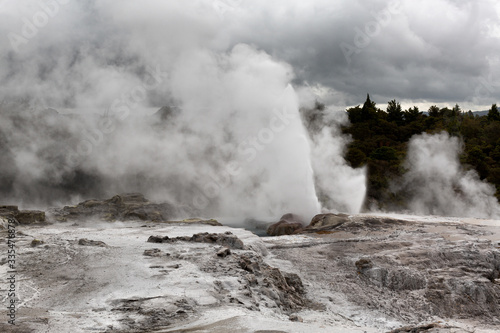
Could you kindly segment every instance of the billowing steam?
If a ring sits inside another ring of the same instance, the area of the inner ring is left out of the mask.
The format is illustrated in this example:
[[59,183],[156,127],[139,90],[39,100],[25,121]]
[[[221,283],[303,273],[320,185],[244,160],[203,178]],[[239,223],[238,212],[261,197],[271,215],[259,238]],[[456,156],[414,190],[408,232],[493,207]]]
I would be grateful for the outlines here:
[[431,214],[449,216],[493,218],[500,219],[500,206],[494,196],[495,190],[491,184],[481,181],[474,170],[465,171],[459,161],[458,156],[462,148],[461,143],[457,137],[451,137],[444,132],[439,134],[431,135],[425,133],[414,137],[410,140],[408,155],[406,163],[409,170],[405,175],[402,186],[404,191],[409,194],[409,208],[413,213],[425,215]]
[[[233,43],[227,39],[220,10],[207,1],[192,5],[185,2],[125,1],[118,4],[112,1],[86,2],[52,1],[48,7],[36,1],[27,1],[29,5],[17,6],[13,4],[4,8],[7,19],[0,24],[8,36],[0,47],[7,52],[0,65],[0,82],[2,86],[0,121],[0,201],[31,205],[64,204],[91,197],[103,198],[121,192],[141,192],[154,201],[170,201],[192,212],[215,216],[279,216],[290,211],[308,218],[322,210],[317,195],[316,183],[328,209],[352,212],[359,211],[365,189],[362,174],[349,170],[341,158],[344,140],[335,138],[339,122],[309,138],[299,115],[299,102],[290,84],[294,76],[292,68],[253,46]],[[356,175],[354,201],[345,194],[352,175]]]
[[[316,197],[308,141],[298,113],[298,102],[292,87],[287,84],[292,76],[289,66],[273,61],[269,56],[246,45],[238,45],[228,54],[215,54],[209,51],[201,51],[183,57],[173,70],[170,79],[171,91],[180,109],[165,108],[153,116],[135,116],[126,98],[117,101],[103,115],[63,116],[46,110],[36,114],[3,114],[2,129],[7,142],[10,169],[6,171],[13,180],[9,194],[15,197],[42,200],[64,199],[64,195],[73,189],[64,187],[78,186],[73,192],[80,195],[79,190],[86,189],[93,195],[110,195],[117,192],[136,191],[145,193],[155,200],[168,200],[213,214],[279,215],[290,210],[308,217],[318,212],[320,208]],[[151,75],[129,95],[130,100],[142,97],[148,86],[161,79]]]
[[350,140],[348,136],[342,134],[340,127],[342,125],[348,125],[349,121],[346,112],[320,108],[303,109],[303,118],[308,130],[311,139],[312,155],[312,161],[316,182],[316,191],[321,202],[324,208],[331,211],[355,213],[360,212],[363,205],[366,193],[366,168],[353,169],[348,165],[343,157],[344,156],[346,147]]

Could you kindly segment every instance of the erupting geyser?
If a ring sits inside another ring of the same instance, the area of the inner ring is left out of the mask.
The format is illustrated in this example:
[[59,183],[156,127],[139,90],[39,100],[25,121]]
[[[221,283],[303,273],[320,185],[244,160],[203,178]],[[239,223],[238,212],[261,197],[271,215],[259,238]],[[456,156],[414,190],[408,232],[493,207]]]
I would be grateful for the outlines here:
[[[307,220],[322,209],[354,213],[359,212],[365,193],[364,170],[352,170],[341,157],[347,141],[337,127],[346,117],[325,127],[322,133],[307,133],[299,115],[299,102],[291,85],[294,75],[292,67],[252,45],[233,43],[226,38],[226,27],[216,19],[196,11],[187,11],[181,4],[149,2],[149,10],[142,4],[128,2],[119,11],[113,2],[91,4],[76,2],[61,7],[65,14],[55,15],[38,34],[1,60],[0,73],[3,95],[0,116],[0,151],[2,155],[0,182],[0,201],[39,207],[76,202],[91,198],[107,198],[117,193],[140,192],[155,202],[169,202],[185,208],[188,215],[240,217],[271,216],[275,218],[289,212],[301,215]],[[153,113],[165,106],[176,106],[176,111],[156,118]],[[164,35],[180,22],[186,22],[174,34]],[[73,26],[79,26],[79,35],[73,33]]]
[[[322,135],[307,133],[299,115],[299,103],[290,82],[293,76],[291,67],[248,45],[238,44],[227,54],[204,50],[186,54],[156,73],[148,73],[139,88],[129,89],[126,97],[114,102],[104,115],[90,113],[67,116],[44,112],[35,115],[24,110],[2,113],[2,132],[11,139],[4,158],[12,157],[8,172],[13,180],[1,195],[26,202],[51,203],[74,197],[104,197],[123,192],[140,192],[157,202],[168,201],[186,208],[189,215],[196,212],[210,216],[243,217],[270,216],[275,217],[291,211],[308,219],[322,210],[317,196],[316,185],[325,197],[323,208],[358,213],[364,194],[364,179],[349,186],[353,179],[363,178],[365,172],[350,169],[341,158],[345,140],[337,131],[337,124],[325,127]],[[148,87],[157,92],[166,89],[179,108],[164,119],[137,113],[146,107],[139,102],[127,103]],[[26,136],[28,132],[33,139],[30,145],[24,145]],[[14,122],[23,127],[23,134],[14,128]],[[359,198],[352,201],[352,193]],[[72,138],[61,141],[61,137]]]

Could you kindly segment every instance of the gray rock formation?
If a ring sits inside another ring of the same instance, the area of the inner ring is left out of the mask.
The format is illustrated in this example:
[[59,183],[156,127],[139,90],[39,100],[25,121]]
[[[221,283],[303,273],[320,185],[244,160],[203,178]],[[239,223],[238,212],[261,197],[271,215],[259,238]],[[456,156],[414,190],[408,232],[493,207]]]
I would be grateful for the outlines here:
[[498,228],[489,229],[482,227],[445,222],[441,223],[420,223],[398,219],[363,216],[352,216],[350,221],[340,222],[335,228],[335,234],[318,231],[314,242],[294,245],[280,244],[270,250],[277,256],[299,264],[300,276],[323,290],[329,290],[325,295],[315,294],[329,303],[336,303],[340,294],[359,307],[380,313],[388,320],[397,320],[415,325],[438,318],[459,318],[492,325],[500,325],[500,284],[498,280],[500,268],[500,253],[498,243],[491,242],[500,236]]
[[280,221],[271,225],[267,229],[267,234],[271,236],[289,235],[300,232],[304,228],[304,224],[301,218],[294,214],[289,213],[284,215],[280,219]]
[[157,204],[149,202],[141,193],[127,193],[118,195],[106,200],[87,200],[75,206],[66,206],[61,209],[56,209],[51,212],[56,220],[61,222],[94,218],[107,221],[124,220],[164,221],[176,215],[176,210],[174,206],[168,203]]
[[[67,223],[59,223],[43,226],[21,225],[16,228],[16,248],[20,254],[18,264],[18,290],[23,307],[19,309],[17,332],[46,331],[83,333],[89,330],[103,332],[237,332],[241,333],[284,332],[326,333],[335,332],[497,332],[500,325],[500,222],[475,220],[476,226],[453,219],[422,218],[425,222],[405,217],[354,215],[341,223],[332,215],[317,218],[312,232],[281,237],[258,237],[242,229],[191,223],[100,223],[98,228]],[[13,331],[5,322],[0,322],[0,331]],[[7,259],[5,255],[0,261],[0,265],[7,265]]]
[[228,231],[224,233],[219,234],[213,233],[201,233],[195,234],[191,237],[183,236],[172,238],[168,236],[150,236],[147,241],[153,243],[173,243],[181,241],[187,242],[215,244],[223,246],[234,249],[244,249],[245,247],[242,241],[237,237]]
[[42,223],[46,222],[45,212],[37,210],[18,210],[18,206],[6,205],[0,205],[0,217],[9,218],[13,218],[20,224],[27,224]]
[[319,214],[314,216],[310,223],[302,232],[307,233],[314,232],[331,230],[336,228],[349,221],[349,216],[345,214],[336,214],[328,213],[326,214]]

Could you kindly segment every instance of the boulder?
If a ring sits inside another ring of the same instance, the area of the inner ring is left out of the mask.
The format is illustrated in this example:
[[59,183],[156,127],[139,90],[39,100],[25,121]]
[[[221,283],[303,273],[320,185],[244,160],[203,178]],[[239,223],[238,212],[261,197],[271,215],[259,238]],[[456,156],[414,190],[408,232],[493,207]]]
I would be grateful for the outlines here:
[[230,249],[226,247],[227,248],[224,248],[218,251],[216,254],[218,257],[222,257],[223,258],[229,255],[231,255],[231,253]]
[[319,214],[313,217],[310,224],[302,231],[307,232],[314,232],[327,230],[334,229],[340,226],[345,223],[350,221],[349,215],[343,214],[338,214],[328,213],[326,214]]
[[92,246],[103,247],[107,247],[107,246],[104,242],[100,241],[96,241],[87,239],[85,238],[81,238],[83,239],[79,239],[78,244],[84,246]]
[[95,218],[107,221],[124,220],[137,220],[158,222],[167,220],[171,217],[175,215],[176,210],[174,206],[168,203],[162,203],[160,204],[152,203],[139,193],[127,193],[116,195],[109,199],[105,200],[98,200],[94,199],[84,201],[75,206],[65,206],[64,208],[54,210],[53,214],[56,220],[63,222],[73,220],[78,220],[91,218]]
[[244,243],[235,235],[228,231],[224,233],[206,233],[208,232],[193,234],[191,237],[187,236],[182,236],[171,238],[168,236],[150,236],[147,241],[153,243],[173,243],[181,241],[188,242],[202,243],[217,244],[228,248],[235,249],[245,249]]
[[24,211],[19,211],[15,216],[16,220],[21,224],[30,224],[42,222],[45,222],[46,218],[45,216],[45,212],[36,210],[32,210],[26,211],[22,210]]
[[362,258],[354,263],[357,268],[359,274],[360,273],[364,271],[373,267],[372,261],[370,259],[364,258]]
[[297,315],[297,314],[293,314],[289,316],[289,320],[295,322],[303,322],[303,318]]
[[304,225],[300,217],[294,214],[289,213],[282,216],[279,222],[275,223],[271,225],[267,228],[267,234],[271,236],[275,236],[288,235],[296,233],[303,229]]
[[40,245],[43,245],[45,242],[42,240],[37,239],[33,239],[31,243],[31,247],[36,247]]

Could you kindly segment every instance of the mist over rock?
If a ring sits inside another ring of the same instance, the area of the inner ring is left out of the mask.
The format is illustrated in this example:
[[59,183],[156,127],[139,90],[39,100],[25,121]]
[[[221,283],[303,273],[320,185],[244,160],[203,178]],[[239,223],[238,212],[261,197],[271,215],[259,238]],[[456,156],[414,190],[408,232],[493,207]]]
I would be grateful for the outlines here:
[[8,205],[0,205],[0,217],[9,218],[15,219],[16,223],[23,224],[31,224],[42,223],[46,222],[46,217],[44,211],[34,210],[19,210],[18,206]]
[[82,221],[94,218],[100,220],[109,221],[122,220],[120,221],[132,220],[155,221],[166,221],[176,216],[179,212],[176,207],[171,204],[167,203],[158,204],[152,203],[139,193],[127,193],[113,196],[112,198],[104,200],[97,200],[93,199],[84,201],[74,206],[66,206],[60,209],[52,209],[51,214],[55,220],[63,222],[70,221]]
[[[185,55],[155,72],[146,70],[141,80],[132,79],[124,86],[134,88],[134,84],[147,95],[149,83],[158,81],[150,94],[166,84],[168,74],[169,89],[175,98],[175,102],[167,103],[154,114],[145,113],[146,105],[128,102],[120,99],[104,108],[80,105],[56,113],[36,112],[30,108],[30,103],[18,105],[15,111],[2,104],[0,116],[0,148],[3,153],[0,200],[24,201],[26,205],[41,206],[65,204],[90,197],[106,197],[116,193],[139,192],[156,201],[166,201],[201,211],[206,215],[251,216],[254,211],[266,216],[275,216],[297,208],[303,216],[312,216],[319,212],[320,204],[317,197],[307,133],[300,118],[298,97],[290,83],[293,76],[289,66],[273,59],[267,54],[248,45],[238,44],[229,52],[222,54],[207,50]],[[206,84],[186,84],[186,82],[198,82],[201,76]]]

